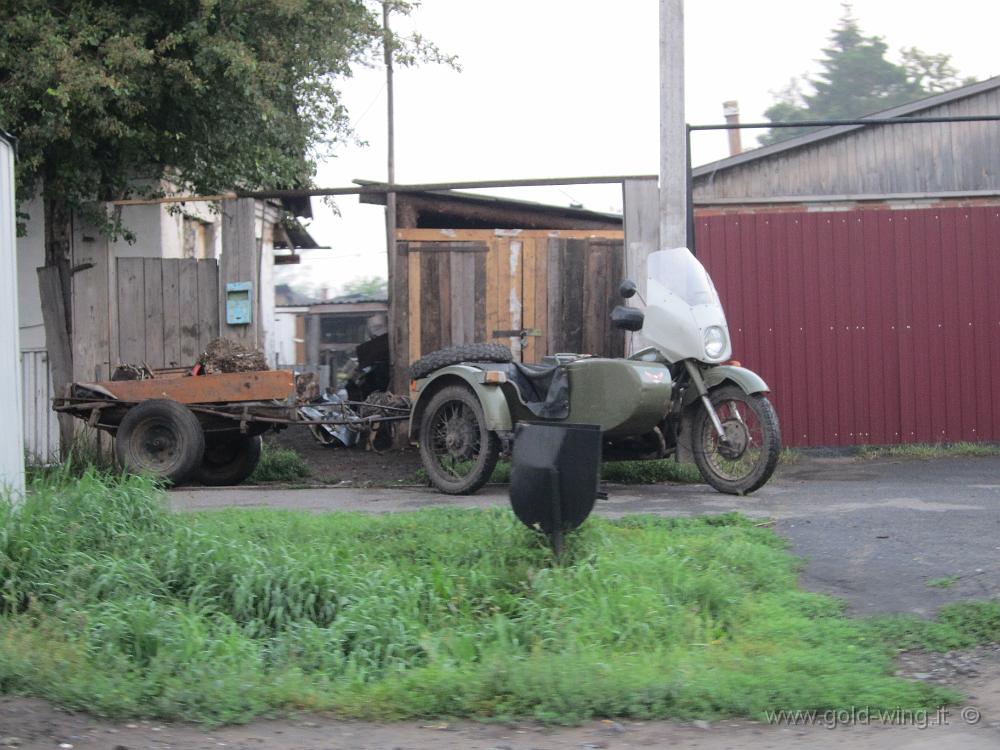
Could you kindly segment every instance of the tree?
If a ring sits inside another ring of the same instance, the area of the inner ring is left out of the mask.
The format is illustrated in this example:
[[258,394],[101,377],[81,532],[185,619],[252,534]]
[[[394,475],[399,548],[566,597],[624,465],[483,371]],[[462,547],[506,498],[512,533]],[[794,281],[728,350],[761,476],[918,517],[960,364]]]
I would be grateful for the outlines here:
[[[888,47],[879,36],[864,36],[849,4],[844,4],[844,13],[830,37],[830,46],[824,49],[820,63],[823,69],[815,77],[796,79],[778,95],[777,100],[764,114],[770,122],[796,122],[814,120],[855,118],[920,99],[930,94],[945,90],[961,83],[948,55],[924,53],[913,47],[902,50],[902,64],[896,64],[886,59]],[[758,139],[762,145],[768,145],[814,129],[812,127],[772,129]]]
[[[386,44],[402,66],[422,61],[454,62],[417,35],[404,38],[382,32],[382,1],[361,0],[7,0],[0,32],[0,125],[18,138],[17,192],[23,200],[40,193],[44,200],[46,271],[55,270],[67,315],[46,317],[47,342],[70,340],[69,257],[71,216],[81,213],[110,233],[128,231],[100,208],[100,202],[161,192],[167,178],[177,192],[214,193],[232,190],[309,186],[318,154],[349,137],[349,121],[337,90],[337,81],[350,75],[353,66],[375,64]],[[393,12],[408,14],[415,3],[406,0],[384,0]],[[71,361],[67,350],[59,361]]]
[[360,277],[352,280],[343,285],[342,292],[343,295],[361,295],[378,298],[386,298],[387,294],[387,278],[376,276],[371,277]]

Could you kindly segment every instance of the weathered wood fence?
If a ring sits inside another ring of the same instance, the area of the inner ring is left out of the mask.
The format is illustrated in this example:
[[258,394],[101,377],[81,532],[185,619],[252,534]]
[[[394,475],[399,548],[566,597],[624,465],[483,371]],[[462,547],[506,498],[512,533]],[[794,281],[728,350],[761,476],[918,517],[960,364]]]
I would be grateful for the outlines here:
[[117,259],[118,361],[136,364],[144,363],[153,368],[187,366],[193,364],[210,341],[219,335],[219,270],[216,260],[140,258],[121,257]]
[[463,230],[401,229],[397,235],[400,261],[393,289],[394,301],[406,314],[405,323],[396,330],[395,352],[403,367],[427,352],[448,346],[476,342],[497,342],[509,345],[516,361],[537,362],[545,355],[560,352],[580,352],[619,357],[624,351],[624,335],[609,324],[624,266],[623,232],[614,230]]

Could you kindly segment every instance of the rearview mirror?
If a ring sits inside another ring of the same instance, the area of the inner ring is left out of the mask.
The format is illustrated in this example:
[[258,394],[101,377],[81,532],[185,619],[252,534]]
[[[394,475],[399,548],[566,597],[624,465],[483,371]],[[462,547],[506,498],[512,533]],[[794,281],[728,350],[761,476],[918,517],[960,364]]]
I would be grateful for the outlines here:
[[634,281],[627,279],[622,281],[619,288],[619,292],[620,296],[626,299],[633,297],[637,292],[637,286]]
[[638,331],[642,329],[644,322],[644,314],[642,310],[635,308],[619,305],[614,308],[611,315],[612,325],[617,328],[628,331]]

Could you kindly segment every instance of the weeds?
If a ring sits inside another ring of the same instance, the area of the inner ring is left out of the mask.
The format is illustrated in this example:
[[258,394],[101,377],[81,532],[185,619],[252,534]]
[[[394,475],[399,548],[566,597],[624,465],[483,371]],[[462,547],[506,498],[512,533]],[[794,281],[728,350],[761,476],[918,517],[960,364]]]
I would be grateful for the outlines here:
[[293,449],[272,446],[264,443],[259,463],[247,481],[249,483],[282,482],[295,482],[310,476],[311,470],[305,459]]
[[[648,484],[666,482],[691,483],[700,483],[704,481],[694,464],[681,464],[671,459],[659,460],[617,461],[601,463],[601,477],[604,481],[626,484]],[[509,484],[511,476],[511,464],[507,461],[498,461],[489,481],[493,484]],[[425,469],[417,469],[415,477],[417,483],[426,484],[430,482]]]
[[864,624],[873,637],[891,644],[896,650],[923,650],[943,652],[972,646],[981,643],[1000,641],[1000,601],[982,602],[960,602],[941,607],[935,620],[927,620],[916,616],[902,615],[872,618]]
[[956,442],[948,444],[944,443],[934,444],[907,444],[876,446],[872,445],[859,446],[857,453],[858,458],[862,460],[870,460],[884,458],[920,459],[925,460],[954,457],[979,457],[1000,455],[1000,445],[991,443]]
[[672,459],[662,459],[660,460],[630,461],[610,462],[602,466],[602,479],[611,482],[626,484],[648,484],[666,482],[693,483],[701,483],[705,481],[694,464],[679,463]]
[[959,581],[961,576],[952,576],[928,580],[926,584],[928,587],[941,588],[949,588]]
[[[917,639],[917,625],[867,624],[845,618],[835,600],[796,590],[798,564],[775,535],[735,514],[691,519],[631,517],[615,521],[592,519],[568,538],[564,564],[555,567],[546,544],[504,510],[437,509],[381,516],[236,510],[207,514],[169,514],[150,480],[87,472],[75,482],[35,481],[17,513],[0,502],[0,690],[30,693],[100,714],[186,718],[210,723],[242,720],[280,708],[332,709],[345,716],[392,719],[409,716],[534,717],[549,722],[574,722],[591,716],[678,717],[760,716],[764,710],[826,708],[852,705],[926,707],[957,698],[939,687],[895,679],[885,639],[905,632]],[[937,640],[994,637],[999,617],[986,609],[945,622]]]

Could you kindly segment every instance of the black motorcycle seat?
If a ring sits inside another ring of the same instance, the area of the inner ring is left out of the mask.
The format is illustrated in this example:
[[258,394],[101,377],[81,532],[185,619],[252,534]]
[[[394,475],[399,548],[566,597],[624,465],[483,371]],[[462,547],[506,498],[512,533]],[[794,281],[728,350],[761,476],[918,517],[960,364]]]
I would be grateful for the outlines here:
[[525,401],[544,401],[556,372],[560,369],[560,365],[532,364],[527,364],[512,362],[511,364],[518,373],[513,379]]
[[526,364],[515,362],[508,363],[476,363],[479,368],[504,372],[508,381],[516,387],[521,400],[530,411],[538,417],[554,419],[565,419],[569,413],[569,384],[565,364]]

